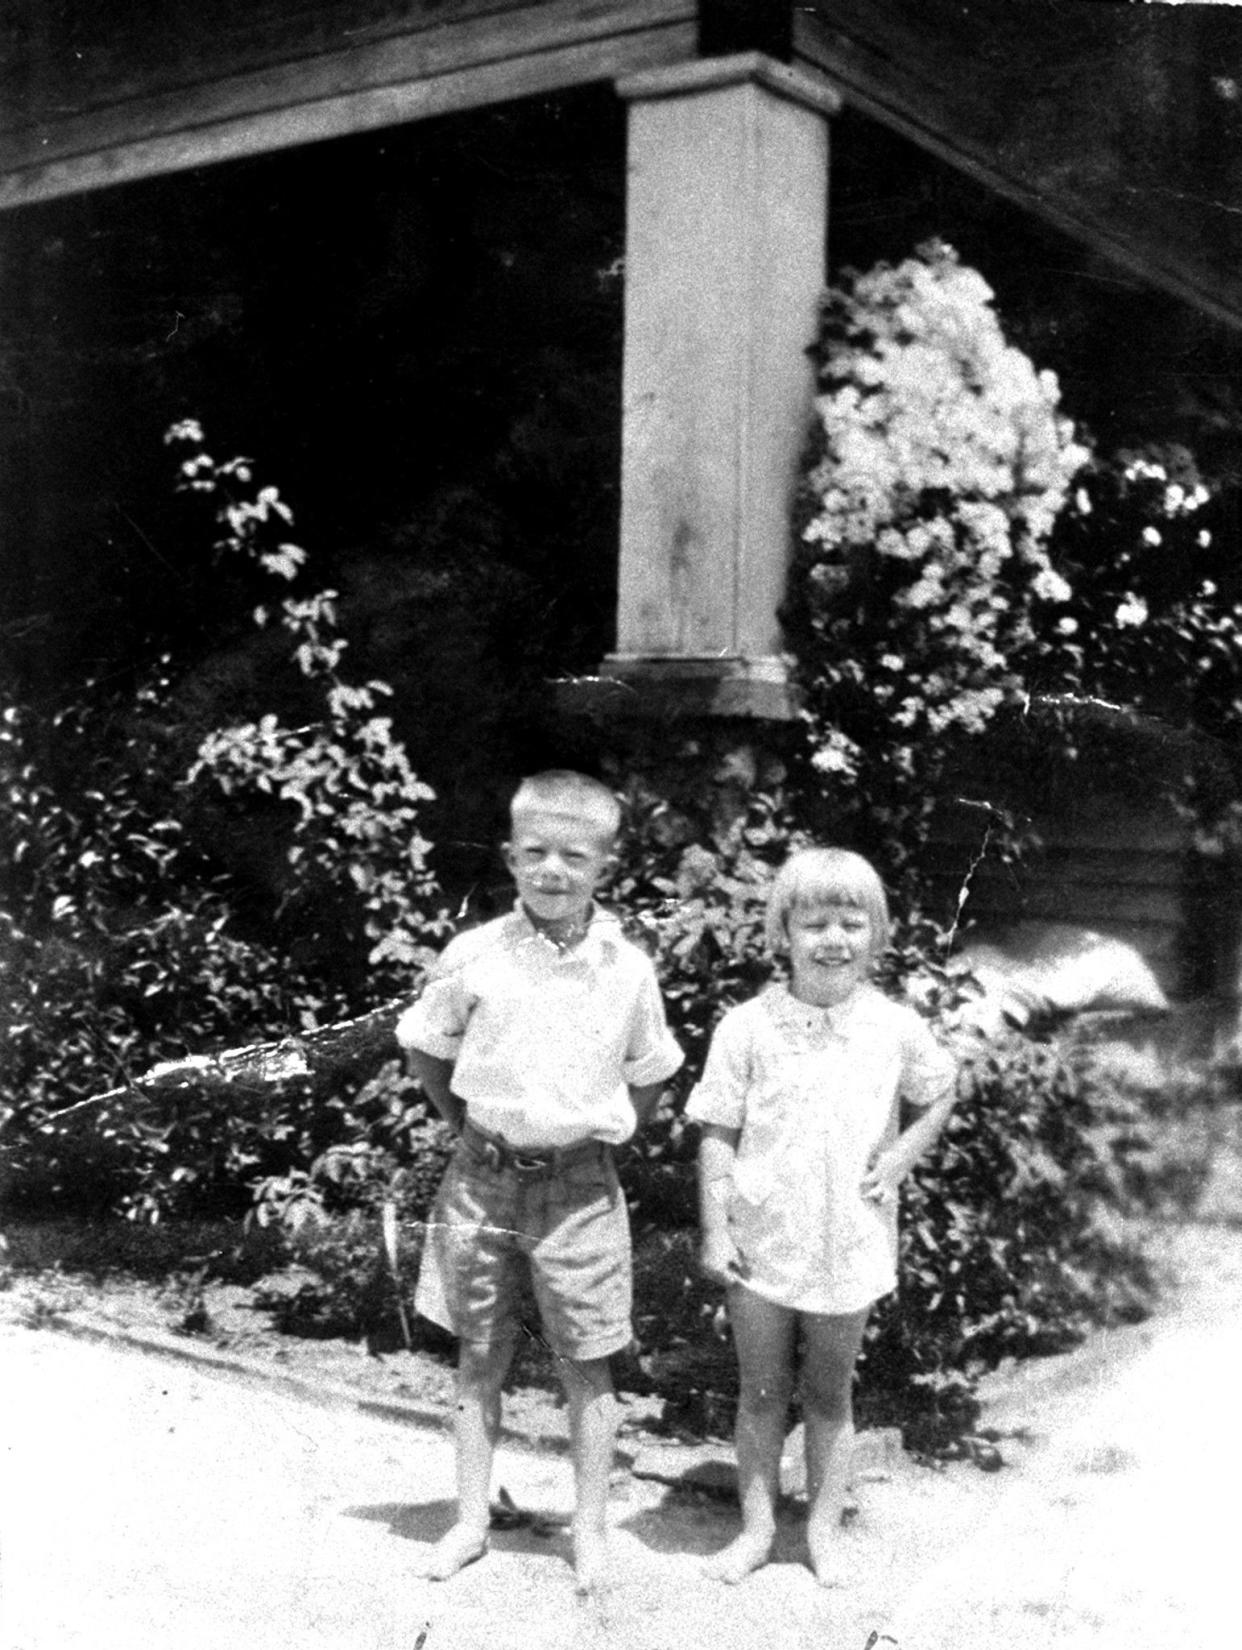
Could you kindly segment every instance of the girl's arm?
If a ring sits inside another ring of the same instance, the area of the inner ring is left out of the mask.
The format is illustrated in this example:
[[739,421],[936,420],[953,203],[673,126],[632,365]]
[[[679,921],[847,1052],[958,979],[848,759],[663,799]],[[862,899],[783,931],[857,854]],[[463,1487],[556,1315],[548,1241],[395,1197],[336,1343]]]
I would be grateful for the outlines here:
[[864,1175],[861,1185],[863,1196],[875,1202],[884,1203],[894,1201],[902,1181],[938,1138],[950,1115],[957,1099],[956,1088],[953,1084],[936,1100],[922,1111],[916,1121],[907,1128],[890,1147],[878,1153]]
[[740,1131],[713,1124],[704,1124],[698,1155],[698,1171],[701,1235],[700,1268],[710,1281],[727,1287],[744,1280],[749,1270],[728,1229],[727,1216],[733,1168]]

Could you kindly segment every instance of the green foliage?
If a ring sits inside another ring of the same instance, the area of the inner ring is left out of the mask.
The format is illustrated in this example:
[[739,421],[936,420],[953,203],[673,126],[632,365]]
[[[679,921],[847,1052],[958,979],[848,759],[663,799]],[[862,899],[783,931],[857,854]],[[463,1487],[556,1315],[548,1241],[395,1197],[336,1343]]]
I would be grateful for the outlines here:
[[[388,718],[376,714],[377,704],[392,691],[383,681],[349,684],[338,669],[347,644],[338,629],[336,592],[327,589],[308,596],[286,596],[274,615],[291,637],[293,663],[318,700],[318,716],[309,726],[287,727],[273,714],[213,732],[201,743],[189,780],[209,779],[228,797],[255,795],[277,799],[288,833],[286,886],[280,909],[305,942],[360,954],[378,993],[400,990],[433,953],[429,942],[444,933],[445,919],[428,914],[436,885],[426,862],[430,846],[419,831],[419,813],[434,794],[415,774]],[[216,552],[249,560],[267,573],[292,581],[305,565],[306,553],[293,543],[271,541],[293,518],[273,486],[255,490],[250,460],[236,459],[217,464],[205,450],[198,423],[186,421],[170,429],[168,439],[195,449],[180,465],[181,488],[212,499],[218,532]],[[274,611],[264,604],[253,615],[260,627],[270,623]]]
[[1052,536],[1050,552],[1071,593],[1055,614],[1046,611],[1018,661],[1031,688],[1037,734],[1046,754],[1035,763],[1040,782],[1074,787],[1088,768],[1121,793],[1149,795],[1153,784],[1194,822],[1203,849],[1215,853],[1236,842],[1240,777],[1236,752],[1242,725],[1242,613],[1232,555],[1231,501],[1204,482],[1191,455],[1184,448],[1148,448],[1095,458],[1080,473]]
[[872,1317],[860,1368],[863,1415],[902,1424],[911,1447],[959,1453],[979,1414],[973,1391],[978,1377],[1005,1358],[1047,1354],[1073,1347],[1095,1326],[1142,1320],[1153,1308],[1160,1282],[1149,1255],[1146,1234],[1151,1219],[1184,1218],[1202,1193],[1210,1162],[1202,1121],[1236,1100],[1236,1077],[1226,1069],[1187,1070],[1157,1092],[1130,1081],[1089,1045],[1041,1043],[1016,1035],[978,1047],[965,1064],[961,1101],[939,1146],[918,1169],[903,1191],[901,1286]]
[[1030,640],[1035,607],[1064,600],[1070,591],[1049,563],[1044,543],[1073,474],[1086,456],[1057,412],[1056,380],[1006,344],[985,282],[947,247],[933,242],[903,263],[848,277],[825,301],[820,343],[820,392],[798,520],[798,549],[787,614],[805,704],[810,767],[818,782],[821,829],[833,840],[850,842],[873,856],[911,899],[920,894],[921,856],[945,772],[963,749],[987,730],[1000,708],[1018,702],[1025,690],[1014,657]]
[[[116,745],[98,737],[102,716],[81,712],[56,719],[62,760],[79,778],[68,798],[43,782],[28,749],[26,720],[11,706],[0,721],[0,852],[6,871],[0,936],[7,1023],[0,1049],[0,1091],[6,1096],[5,1139],[9,1194],[16,1202],[105,1206],[119,1199],[130,1212],[155,1213],[179,1203],[193,1182],[239,1172],[249,1147],[214,1135],[218,1117],[190,1126],[202,1149],[193,1160],[170,1151],[177,1120],[151,1114],[128,1097],[102,1106],[87,1104],[94,1093],[126,1084],[154,1063],[313,1015],[323,1006],[308,983],[285,960],[240,934],[229,901],[185,844],[178,820],[152,813],[145,787],[152,742],[140,723]],[[139,693],[139,711],[158,699],[166,684],[157,680]]]
[[356,1093],[331,1142],[309,1159],[309,1167],[266,1178],[256,1185],[254,1216],[261,1225],[278,1224],[294,1235],[347,1211],[377,1214],[387,1201],[397,1204],[402,1220],[420,1221],[426,1218],[451,1150],[452,1132],[427,1106],[417,1086],[403,1075],[399,1060],[390,1061]]
[[624,798],[626,824],[618,860],[606,897],[621,909],[631,934],[654,957],[668,1014],[693,1072],[700,1068],[712,1030],[725,1009],[753,995],[772,968],[764,937],[766,894],[775,870],[802,839],[792,823],[780,791],[756,789],[748,793],[742,810],[715,824],[697,825],[635,775]]
[[1154,1304],[1154,1281],[1134,1217],[1142,1212],[1141,1173],[1154,1148],[1152,1124],[1139,1103],[1094,1071],[1089,1051],[1067,1050],[1016,1035],[981,1044],[964,1062],[961,1098],[938,1147],[916,1171],[904,1189],[899,1293],[884,1304],[871,1325],[863,1367],[864,1390],[926,1426],[942,1423],[943,1394],[962,1391],[962,1380],[994,1367],[1002,1357],[1059,1351],[1080,1341],[1090,1326],[1143,1318]]
[[764,910],[769,879],[794,840],[779,791],[752,790],[742,810],[713,824],[694,821],[635,774],[625,795],[626,821],[617,866],[605,897],[621,911],[631,937],[653,956],[671,1028],[686,1056],[685,1069],[653,1120],[624,1152],[620,1164],[623,1183],[640,1223],[673,1226],[695,1220],[693,1139],[675,1102],[701,1070],[712,1031],[724,1010],[752,996],[770,976],[772,965],[764,940]]
[[284,1327],[301,1333],[367,1335],[391,1333],[413,1291],[426,1219],[452,1150],[452,1132],[428,1107],[417,1088],[394,1059],[359,1091],[331,1143],[315,1155],[301,1153],[296,1166],[255,1183],[252,1217],[259,1226],[280,1231],[294,1260],[309,1274],[292,1294],[277,1291],[264,1298]]
[[[320,697],[321,720],[294,730],[269,717],[204,739],[187,783],[177,728],[168,725],[173,671],[166,659],[123,711],[99,689],[52,720],[49,757],[31,749],[29,717],[12,705],[0,717],[0,860],[5,868],[0,953],[8,1023],[0,1053],[8,1196],[27,1206],[111,1207],[145,1218],[238,1207],[253,1180],[286,1173],[356,1133],[350,1085],[325,1096],[298,1082],[153,1100],[135,1081],[160,1062],[305,1030],[405,988],[443,920],[427,910],[435,889],[415,817],[430,792],[417,780],[386,719],[372,714],[384,684],[351,687],[337,671],[341,650],[330,592],[280,604],[297,669]],[[187,789],[207,776],[231,794],[250,788],[279,802],[278,830],[288,831],[288,926],[260,936],[240,890],[220,875],[187,801]],[[295,578],[305,554],[278,536],[289,515],[273,488],[255,491],[247,460],[211,461],[195,424],[170,433],[199,449],[182,464],[182,484],[216,504],[217,554],[238,559],[261,577]],[[298,942],[317,919],[324,931],[324,947]]]
[[1052,536],[1051,553],[1071,592],[1054,617],[1046,614],[1025,666],[1042,691],[1079,694],[1132,707],[1135,711],[1219,734],[1235,733],[1239,718],[1239,604],[1221,585],[1232,571],[1220,513],[1191,456],[1184,448],[1147,448],[1140,452],[1122,451],[1109,460],[1096,455],[1079,473]]

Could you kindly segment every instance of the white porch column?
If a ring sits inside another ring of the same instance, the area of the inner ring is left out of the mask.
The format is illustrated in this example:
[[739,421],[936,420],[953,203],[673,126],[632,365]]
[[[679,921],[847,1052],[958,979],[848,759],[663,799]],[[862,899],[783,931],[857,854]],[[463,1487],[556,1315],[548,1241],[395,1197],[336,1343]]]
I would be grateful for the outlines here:
[[825,273],[828,197],[828,119],[840,102],[826,81],[755,52],[639,73],[617,83],[629,107],[621,549],[617,648],[602,668],[636,687],[638,700],[696,714],[778,716],[789,714],[776,609],[783,597],[790,539],[790,507],[815,384],[810,356]]

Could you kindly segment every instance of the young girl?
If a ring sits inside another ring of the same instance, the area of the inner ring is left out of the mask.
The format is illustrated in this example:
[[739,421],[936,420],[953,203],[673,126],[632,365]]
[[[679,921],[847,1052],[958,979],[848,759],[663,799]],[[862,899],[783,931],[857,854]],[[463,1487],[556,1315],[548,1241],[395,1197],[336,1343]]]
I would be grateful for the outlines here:
[[[707,1568],[724,1582],[736,1582],[768,1560],[774,1538],[780,1459],[793,1383],[796,1333],[803,1337],[801,1393],[807,1456],[808,1542],[812,1569],[822,1584],[833,1580],[833,1558],[853,1440],[851,1381],[870,1305],[896,1285],[898,1187],[939,1133],[955,1100],[955,1064],[914,1011],[882,996],[868,978],[888,940],[889,920],[883,885],[866,859],[841,849],[809,849],[795,854],[777,874],[768,902],[768,944],[788,957],[789,979],[726,1013],[715,1031],[702,1080],[692,1095],[686,1115],[703,1125],[699,1162],[703,1272],[728,1289],[728,1308],[739,1364],[740,1388],[736,1441],[742,1530]],[[899,1133],[899,1099],[920,1108],[919,1119]]]

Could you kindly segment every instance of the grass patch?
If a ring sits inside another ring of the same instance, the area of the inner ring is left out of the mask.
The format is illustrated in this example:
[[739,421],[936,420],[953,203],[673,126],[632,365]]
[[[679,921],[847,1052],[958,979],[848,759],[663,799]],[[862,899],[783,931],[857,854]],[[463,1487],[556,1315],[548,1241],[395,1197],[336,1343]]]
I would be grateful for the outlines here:
[[194,1271],[218,1281],[247,1285],[286,1264],[289,1256],[281,1234],[273,1228],[262,1229],[239,1221],[188,1221],[149,1225],[120,1220],[94,1221],[73,1218],[5,1225],[9,1269],[16,1275],[53,1272],[94,1282],[123,1276],[149,1282],[167,1281]]

